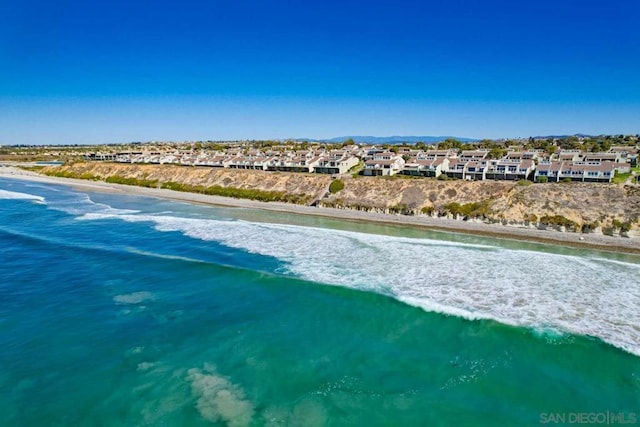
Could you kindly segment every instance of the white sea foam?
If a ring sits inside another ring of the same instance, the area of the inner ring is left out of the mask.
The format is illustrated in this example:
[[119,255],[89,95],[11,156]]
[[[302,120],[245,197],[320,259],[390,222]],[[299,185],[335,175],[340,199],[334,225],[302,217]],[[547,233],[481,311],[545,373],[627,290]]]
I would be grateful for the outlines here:
[[145,291],[137,292],[127,294],[117,295],[113,297],[114,302],[118,304],[139,304],[146,301],[153,300],[153,294]]
[[234,427],[250,426],[255,411],[253,404],[245,398],[244,391],[240,386],[217,374],[215,368],[206,364],[204,369],[189,369],[188,378],[191,384],[192,393],[197,399],[197,408],[202,417],[211,422],[222,422],[226,425]]
[[83,219],[116,218],[131,222],[150,221],[161,231],[179,231],[190,237],[219,243],[253,253],[279,258],[286,264],[286,273],[308,280],[378,292],[425,309],[473,319],[492,319],[507,324],[555,330],[597,337],[640,356],[640,285],[637,279],[640,272],[640,265],[592,257],[574,256],[432,240],[397,237],[297,226],[208,219],[197,219],[158,215],[87,214]]
[[205,263],[205,261],[199,259],[187,257],[173,255],[169,255],[152,252],[139,250],[135,248],[130,247],[126,247],[123,249],[130,253],[134,254],[148,257],[164,259],[169,260],[176,260],[194,263]]
[[148,371],[148,370],[153,368],[156,364],[155,362],[142,362],[137,365],[137,370],[140,371]]
[[45,198],[41,196],[26,193],[16,192],[5,190],[0,189],[0,199],[26,200],[30,200],[36,202],[45,203]]
[[105,214],[109,215],[134,214],[140,212],[136,210],[122,209],[114,208],[107,204],[94,202],[88,194],[72,192],[65,195],[67,197],[62,197],[53,201],[49,205],[50,208],[62,211],[73,215],[94,214]]

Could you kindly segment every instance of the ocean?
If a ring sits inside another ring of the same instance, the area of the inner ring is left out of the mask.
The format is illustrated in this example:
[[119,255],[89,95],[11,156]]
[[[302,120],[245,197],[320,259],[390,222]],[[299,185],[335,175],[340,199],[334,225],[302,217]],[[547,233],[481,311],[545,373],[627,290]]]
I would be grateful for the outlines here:
[[640,259],[636,256],[415,229],[300,216],[256,210],[191,205],[153,198],[89,192],[64,186],[0,178],[0,426],[130,426],[147,425],[182,426],[343,425],[516,426],[588,423],[633,425],[640,422]]

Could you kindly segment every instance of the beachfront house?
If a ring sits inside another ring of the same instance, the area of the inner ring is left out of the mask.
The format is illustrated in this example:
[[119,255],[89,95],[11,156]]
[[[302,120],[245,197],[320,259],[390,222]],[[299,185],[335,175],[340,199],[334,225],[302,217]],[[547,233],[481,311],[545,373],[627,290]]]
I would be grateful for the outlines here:
[[263,156],[256,157],[250,156],[238,156],[233,158],[226,162],[226,167],[233,169],[262,170],[265,170],[270,158]]
[[619,152],[595,153],[585,153],[583,161],[587,162],[591,162],[600,163],[610,162],[614,163],[614,167],[617,173],[631,173],[631,166],[623,152]]
[[422,151],[415,156],[419,160],[432,160],[438,158],[454,158],[458,157],[458,151],[454,149],[440,150],[433,149],[433,150]]
[[266,163],[266,170],[271,171],[296,172],[304,172],[309,173],[314,171],[314,167],[318,165],[321,159],[318,157],[308,158],[306,155],[302,156],[273,158]]
[[610,182],[614,175],[615,165],[613,162],[606,161],[608,162],[575,162],[564,165],[560,175],[563,178],[569,178],[573,181],[590,182]]
[[318,163],[314,168],[314,173],[333,174],[343,174],[347,172],[352,168],[359,164],[359,160],[357,157],[346,154],[340,157],[334,156],[335,157],[330,156],[327,158],[321,158]]
[[470,180],[485,180],[488,166],[488,162],[483,160],[479,158],[478,160],[467,161],[465,165],[464,171],[464,175],[463,179]]
[[576,162],[582,160],[582,154],[581,150],[574,149],[568,150],[564,149],[555,154],[555,160],[562,162]]
[[463,161],[478,161],[487,158],[488,154],[488,150],[484,149],[480,149],[476,150],[463,150],[460,154],[459,158]]
[[557,161],[541,161],[537,166],[534,176],[536,182],[542,181],[541,176],[549,182],[558,182],[560,179],[560,171],[562,167],[563,162]]
[[638,150],[637,148],[628,146],[622,146],[620,147],[612,147],[610,152],[619,154],[622,158],[632,166],[634,166],[637,164]]
[[363,171],[363,175],[368,176],[389,176],[397,174],[403,169],[405,162],[402,157],[392,152],[388,152],[383,152],[373,154],[373,159],[366,161]]
[[531,160],[523,160],[521,154],[510,158],[491,161],[486,174],[486,179],[493,180],[516,180],[529,179],[535,168],[535,163]]
[[465,160],[461,157],[459,158],[452,158],[448,159],[448,165],[445,171],[448,177],[467,180],[485,180],[489,165],[489,160],[477,157],[473,160]]
[[439,176],[448,169],[449,159],[445,158],[434,158],[429,160],[423,159],[411,158],[405,163],[401,172],[402,174],[412,176],[435,177]]
[[[471,180],[479,174],[482,174],[482,171],[477,161],[464,160],[461,158],[453,158],[449,160],[449,164],[447,169],[446,174],[449,177],[460,179]],[[471,167],[472,172],[473,173],[469,174],[469,167]]]

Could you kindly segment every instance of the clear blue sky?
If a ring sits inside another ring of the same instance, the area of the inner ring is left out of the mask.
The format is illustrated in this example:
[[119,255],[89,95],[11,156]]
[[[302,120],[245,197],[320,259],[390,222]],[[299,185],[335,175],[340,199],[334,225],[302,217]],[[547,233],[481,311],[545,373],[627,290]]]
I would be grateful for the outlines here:
[[0,0],[0,144],[25,143],[91,143],[164,140],[324,137],[359,134],[376,135],[453,135],[471,137],[512,137],[561,133],[640,133],[640,0],[539,0],[355,1],[185,0],[179,1]]

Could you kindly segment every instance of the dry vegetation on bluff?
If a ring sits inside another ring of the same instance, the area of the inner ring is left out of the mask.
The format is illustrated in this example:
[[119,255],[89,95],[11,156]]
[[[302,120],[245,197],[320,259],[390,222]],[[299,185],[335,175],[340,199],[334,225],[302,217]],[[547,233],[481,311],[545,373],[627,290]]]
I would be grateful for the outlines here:
[[606,233],[637,232],[640,215],[640,188],[613,184],[563,183],[520,185],[514,182],[496,181],[470,182],[458,180],[452,181],[441,181],[434,179],[412,179],[369,177],[343,177],[344,187],[332,195],[328,190],[331,178],[326,175],[286,173],[165,165],[139,165],[90,162],[43,169],[44,173],[104,180],[110,177],[129,178],[144,180],[160,187],[165,183],[178,183],[197,188],[221,187],[227,189],[242,189],[293,195],[298,203],[308,203],[321,197],[321,206],[405,214],[452,215],[460,217],[475,217],[486,220],[514,224],[544,225],[576,231],[602,231]]
[[520,185],[514,182],[498,181],[471,182],[467,181],[440,181],[433,179],[400,179],[359,178],[345,180],[345,189],[323,201],[323,205],[361,209],[373,209],[385,212],[442,215],[447,213],[515,224],[537,224],[541,222],[553,226],[563,226],[567,229],[590,231],[602,230],[608,233],[637,229],[637,220],[640,216],[640,188],[613,184],[563,183]]
[[[309,175],[301,174],[202,167],[192,167],[173,165],[157,165],[106,163],[90,162],[79,162],[59,167],[49,167],[42,170],[45,174],[80,178],[105,180],[116,177],[146,182],[150,184],[144,186],[161,187],[165,184],[181,184],[193,188],[210,188],[216,186],[224,188],[279,193],[301,197],[297,200],[306,201],[320,197],[325,193],[331,180],[330,176]],[[176,189],[170,186],[164,188]]]

